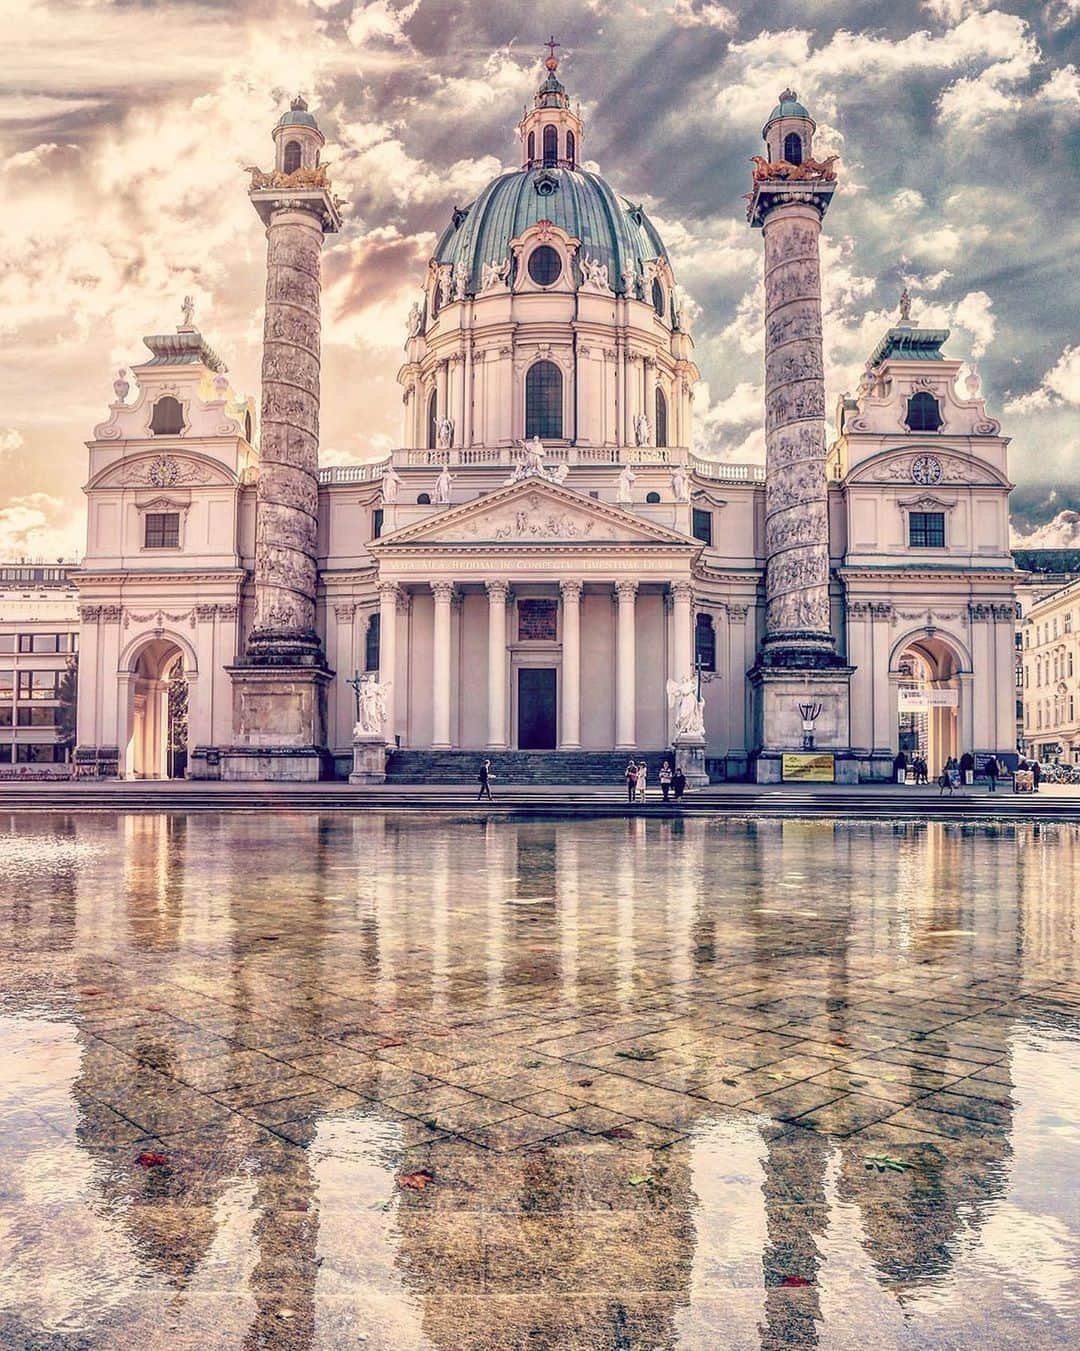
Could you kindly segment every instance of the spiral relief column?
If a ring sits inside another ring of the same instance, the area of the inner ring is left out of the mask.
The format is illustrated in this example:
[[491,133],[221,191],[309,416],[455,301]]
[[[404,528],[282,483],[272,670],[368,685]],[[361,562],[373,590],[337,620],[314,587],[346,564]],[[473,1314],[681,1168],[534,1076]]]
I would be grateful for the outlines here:
[[826,472],[825,407],[819,244],[822,221],[836,187],[834,157],[818,162],[811,153],[815,124],[792,90],[784,90],[763,131],[769,158],[757,155],[747,220],[764,235],[766,480],[765,485],[765,620],[758,660],[751,677],[757,693],[757,778],[767,781],[780,777],[782,755],[806,748],[799,705],[822,706],[812,745],[841,750],[848,746],[848,669],[837,654],[830,613],[829,517]]
[[233,779],[318,779],[327,767],[326,690],[331,678],[316,627],[320,338],[321,251],[324,235],[340,228],[340,214],[319,156],[325,140],[304,100],[298,97],[274,128],[275,168],[269,173],[251,167],[250,200],[267,228],[267,267],[254,580],[254,617],[243,662],[232,668],[236,744],[222,755],[222,777]]

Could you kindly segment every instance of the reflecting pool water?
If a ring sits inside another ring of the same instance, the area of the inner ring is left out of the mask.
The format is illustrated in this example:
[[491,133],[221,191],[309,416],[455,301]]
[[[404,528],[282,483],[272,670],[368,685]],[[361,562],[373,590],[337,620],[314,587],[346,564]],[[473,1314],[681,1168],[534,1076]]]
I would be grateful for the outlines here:
[[0,817],[2,964],[0,972],[0,1345],[19,1347],[573,1348],[1030,1347],[1076,1344],[1078,1066],[1075,897],[1080,828],[783,821],[462,822],[376,815],[95,815]]

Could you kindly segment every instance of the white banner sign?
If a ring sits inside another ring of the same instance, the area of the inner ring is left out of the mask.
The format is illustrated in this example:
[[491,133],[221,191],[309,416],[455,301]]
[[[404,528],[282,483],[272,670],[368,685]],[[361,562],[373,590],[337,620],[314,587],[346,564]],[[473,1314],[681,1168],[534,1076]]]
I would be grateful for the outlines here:
[[958,691],[954,689],[939,689],[905,688],[901,687],[898,691],[898,707],[900,713],[912,713],[929,712],[931,708],[944,707],[958,707]]

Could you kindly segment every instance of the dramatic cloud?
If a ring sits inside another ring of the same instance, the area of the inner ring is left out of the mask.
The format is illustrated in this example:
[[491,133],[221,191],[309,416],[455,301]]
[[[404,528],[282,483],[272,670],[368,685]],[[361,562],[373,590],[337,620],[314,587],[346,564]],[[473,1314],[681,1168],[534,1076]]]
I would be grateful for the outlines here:
[[644,202],[665,240],[691,320],[702,379],[695,401],[698,447],[735,459],[762,457],[760,237],[746,226],[742,199],[763,121],[785,84],[795,87],[818,121],[817,150],[841,155],[841,183],[823,237],[828,406],[853,385],[907,285],[918,321],[952,329],[948,353],[978,364],[990,408],[1012,436],[1011,475],[1033,495],[1023,510],[1022,530],[1057,529],[1079,503],[1049,493],[1077,476],[1076,144],[1080,79],[1069,43],[1078,0],[928,0],[904,7],[882,0],[755,4],[748,0],[553,0],[541,13],[517,0],[174,0],[166,6],[103,0],[28,0],[5,33],[6,82],[0,92],[0,158],[10,207],[0,219],[0,512],[0,552],[53,554],[81,546],[86,437],[106,409],[116,368],[140,361],[141,335],[173,327],[183,294],[196,296],[198,323],[227,362],[238,390],[258,390],[264,234],[246,199],[243,165],[269,163],[271,127],[292,94],[302,88],[322,122],[336,188],[348,201],[344,228],[325,247],[323,454],[329,464],[380,455],[401,439],[400,365],[404,317],[449,212],[518,160],[514,126],[541,75],[542,41],[552,29],[562,44],[560,74],[585,116],[584,155],[628,198]]

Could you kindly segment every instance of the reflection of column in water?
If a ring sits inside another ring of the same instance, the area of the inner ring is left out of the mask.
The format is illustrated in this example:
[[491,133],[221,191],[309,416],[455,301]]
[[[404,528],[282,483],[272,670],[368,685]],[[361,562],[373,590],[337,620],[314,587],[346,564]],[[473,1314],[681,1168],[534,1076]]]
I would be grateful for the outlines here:
[[616,996],[621,1007],[626,1007],[633,998],[634,990],[633,978],[635,961],[634,926],[635,908],[635,890],[640,880],[644,886],[644,871],[637,866],[641,857],[640,840],[644,821],[630,818],[626,822],[626,834],[623,846],[616,851],[614,872],[615,908]]
[[504,925],[506,917],[506,899],[509,893],[510,858],[516,857],[516,825],[489,819],[484,826],[483,854],[486,870],[486,906],[485,971],[488,1007],[492,1010],[501,1009],[504,977]]
[[375,979],[374,1002],[379,1009],[393,1008],[397,1000],[397,957],[401,944],[402,929],[408,921],[409,897],[403,893],[410,888],[407,863],[401,856],[402,833],[396,824],[383,818],[383,833],[381,851],[374,861],[373,877],[375,885],[374,907],[379,938],[379,958]]
[[432,971],[432,1010],[440,1014],[446,1014],[449,973],[449,837],[441,830],[430,842],[428,856],[428,874],[430,902],[431,965]]
[[[682,1147],[690,1151],[690,1187],[697,1201],[686,1208],[686,1220],[694,1226],[692,1267],[687,1290],[688,1302],[674,1314],[678,1346],[697,1347],[716,1344],[715,1313],[718,1291],[751,1292],[760,1279],[761,1262],[767,1236],[762,1184],[765,1147],[752,1117],[744,1113],[731,1112],[716,1119],[702,1118]],[[732,1346],[756,1346],[759,1324],[764,1311],[764,1291],[755,1306],[738,1298],[725,1303],[724,1314],[724,1344]]]
[[575,1008],[578,995],[580,851],[580,838],[577,825],[566,825],[558,835],[556,872],[557,894],[557,922],[559,926],[560,950],[560,983],[562,1000],[565,1008]]
[[[703,889],[700,884],[703,870],[703,850],[704,832],[701,822],[694,821],[676,837],[669,828],[663,830],[664,853],[663,886],[666,902],[665,936],[669,946],[669,967],[672,981],[683,986],[693,978],[694,927]],[[673,824],[685,825],[682,821]]]
[[790,1348],[818,1346],[818,1330],[821,1320],[819,1272],[824,1260],[819,1242],[827,1229],[829,1212],[825,1187],[831,1144],[817,1133],[793,1128],[778,1136],[775,1122],[766,1127],[763,1193],[766,1219],[766,1242],[761,1256],[765,1291],[765,1323],[760,1332],[760,1351],[786,1351]]
[[356,813],[350,819],[344,833],[349,846],[349,863],[333,863],[326,900],[331,904],[344,908],[349,901],[353,902],[360,927],[361,947],[351,949],[360,959],[365,974],[373,977],[377,985],[387,940],[380,920],[380,897],[384,883],[382,871],[385,858],[386,818],[382,813]]

